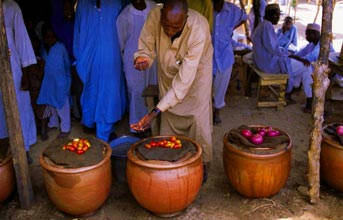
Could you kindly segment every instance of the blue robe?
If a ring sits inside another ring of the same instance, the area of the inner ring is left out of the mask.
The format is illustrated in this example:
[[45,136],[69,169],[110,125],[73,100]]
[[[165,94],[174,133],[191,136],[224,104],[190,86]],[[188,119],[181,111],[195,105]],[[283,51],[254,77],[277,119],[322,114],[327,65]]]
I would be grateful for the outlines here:
[[273,26],[270,21],[264,20],[257,26],[252,36],[253,46],[253,59],[257,67],[264,72],[271,73],[285,73],[287,74],[291,72],[290,58],[288,58],[289,54],[287,50],[279,46],[278,39]]
[[[3,1],[3,7],[5,26],[7,36],[8,46],[11,51],[10,61],[17,101],[24,142],[25,147],[28,152],[29,146],[35,144],[37,139],[35,119],[32,108],[29,91],[25,91],[21,90],[22,67],[26,67],[36,63],[36,58],[25,26],[20,8],[15,1],[11,0]],[[8,137],[6,121],[4,113],[4,109],[1,92],[0,93],[0,138],[4,138]]]
[[297,30],[295,25],[293,25],[290,30],[286,31],[287,32],[283,33],[282,28],[278,29],[277,33],[278,41],[280,46],[286,49],[289,49],[290,44],[294,44],[292,45],[297,46]]
[[63,44],[59,42],[57,42],[50,48],[49,52],[42,48],[42,56],[45,62],[44,72],[44,76],[41,87],[39,96],[37,100],[37,104],[46,105],[52,106],[57,109],[61,109],[65,103],[67,98],[69,98],[70,89],[71,83],[71,77],[70,70],[71,66],[67,50]]
[[93,127],[97,124],[97,136],[102,139],[107,141],[112,129],[113,124],[121,119],[126,109],[126,100],[124,76],[122,72],[122,66],[116,26],[116,20],[121,10],[122,6],[121,1],[113,0],[101,0],[101,5],[99,10],[96,6],[96,0],[79,0],[76,13],[74,32],[74,54],[76,61],[76,66],[78,74],[84,85],[81,101],[83,115],[82,122],[88,127]]

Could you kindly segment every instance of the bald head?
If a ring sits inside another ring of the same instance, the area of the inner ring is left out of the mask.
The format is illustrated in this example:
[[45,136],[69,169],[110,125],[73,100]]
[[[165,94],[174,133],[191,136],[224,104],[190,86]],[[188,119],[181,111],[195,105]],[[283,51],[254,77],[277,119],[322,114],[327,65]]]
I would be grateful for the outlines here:
[[164,31],[168,37],[172,37],[178,33],[181,32],[185,23],[187,18],[188,6],[187,2],[184,0],[166,0],[163,7],[161,11],[161,24],[163,28]]

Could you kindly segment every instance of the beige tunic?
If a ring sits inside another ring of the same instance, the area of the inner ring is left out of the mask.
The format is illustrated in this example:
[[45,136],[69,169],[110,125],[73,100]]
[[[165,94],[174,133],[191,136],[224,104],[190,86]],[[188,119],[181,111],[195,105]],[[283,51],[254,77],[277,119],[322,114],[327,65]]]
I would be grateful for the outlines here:
[[165,34],[160,23],[160,6],[151,11],[142,30],[139,41],[138,51],[135,54],[135,58],[139,56],[144,56],[149,58],[149,64],[151,65],[156,57],[158,66],[158,81],[160,93],[160,101],[157,106],[162,111],[161,120],[161,135],[170,135],[174,134],[187,136],[193,139],[202,145],[204,151],[203,156],[204,162],[209,162],[212,157],[212,110],[211,99],[212,77],[212,61],[213,51],[210,34],[209,25],[206,19],[196,11],[189,9],[187,21],[180,37],[171,42],[170,38]]

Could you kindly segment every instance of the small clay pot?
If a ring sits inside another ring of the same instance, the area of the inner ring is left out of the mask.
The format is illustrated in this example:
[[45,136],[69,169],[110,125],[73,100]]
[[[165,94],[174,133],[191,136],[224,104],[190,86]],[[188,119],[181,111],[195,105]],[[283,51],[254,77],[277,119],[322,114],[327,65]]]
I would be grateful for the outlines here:
[[[228,140],[229,133],[226,133],[224,137],[223,160],[225,170],[228,178],[233,187],[242,195],[251,198],[269,197],[279,192],[281,188],[285,185],[289,175],[291,167],[291,151],[292,145],[291,138],[289,144],[283,149],[275,153],[255,154],[243,151],[232,145]],[[257,126],[253,125],[252,127],[266,127],[264,126]],[[269,149],[260,149],[265,152]]]
[[[329,185],[333,188],[342,192],[343,192],[343,146],[336,141],[329,135],[323,132],[323,138],[321,146],[320,165],[321,176],[325,181]],[[323,128],[325,129],[329,124]]]
[[[203,176],[203,165],[201,156],[202,152],[201,146],[189,138],[185,137],[178,137],[181,141],[186,140],[192,142],[196,146],[197,152],[187,159],[180,162],[174,162],[151,160],[141,160],[136,156],[135,151],[139,145],[148,140],[152,140],[151,138],[140,141],[132,145],[128,152],[127,173],[128,185],[133,195],[141,206],[161,217],[170,217],[178,215],[192,203],[196,197],[201,187]],[[169,139],[171,136],[159,136],[152,139],[158,138]]]
[[91,166],[79,168],[63,168],[57,167],[46,162],[42,154],[40,157],[40,163],[43,169],[43,173],[46,189],[50,199],[56,206],[60,210],[74,216],[84,216],[94,212],[104,203],[109,194],[112,181],[111,162],[110,158],[111,154],[111,148],[107,143],[102,142],[106,147],[106,153],[103,160],[98,163],[98,164]]
[[13,191],[15,184],[14,171],[13,166],[12,159],[11,155],[8,155],[0,164],[0,202],[2,202],[8,198],[9,196]]

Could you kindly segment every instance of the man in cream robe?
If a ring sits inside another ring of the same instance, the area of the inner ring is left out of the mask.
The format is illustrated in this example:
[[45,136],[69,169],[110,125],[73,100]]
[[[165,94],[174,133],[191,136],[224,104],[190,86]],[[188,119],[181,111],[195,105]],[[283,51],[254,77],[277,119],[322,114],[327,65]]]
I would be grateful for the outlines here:
[[[169,21],[175,18],[173,14],[176,10],[172,6],[178,4],[171,1],[166,1],[163,7],[157,7],[151,11],[142,30],[139,41],[138,51],[135,54],[135,64],[136,68],[141,70],[150,67],[156,57],[158,68],[158,81],[160,93],[160,100],[157,106],[152,112],[148,114],[138,123],[130,126],[136,130],[144,129],[159,112],[162,112],[161,119],[161,135],[185,135],[197,141],[203,147],[203,159],[205,163],[211,162],[212,154],[212,114],[211,99],[212,77],[212,63],[213,51],[211,40],[209,24],[205,18],[197,12],[184,6],[184,22],[178,25]],[[173,27],[175,31],[178,26],[181,27],[179,31],[173,33]],[[178,3],[183,1],[173,1]]]

